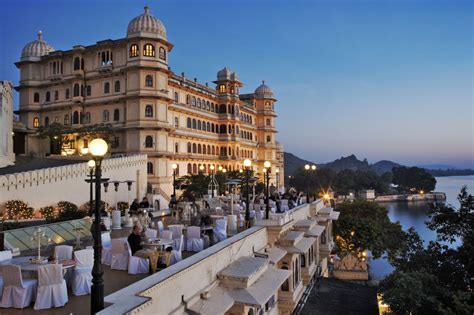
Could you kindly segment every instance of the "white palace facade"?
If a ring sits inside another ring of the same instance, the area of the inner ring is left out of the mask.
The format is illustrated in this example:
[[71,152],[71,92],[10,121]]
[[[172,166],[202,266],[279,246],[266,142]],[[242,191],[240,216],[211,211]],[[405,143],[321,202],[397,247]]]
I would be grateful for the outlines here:
[[71,133],[72,142],[60,149],[54,139],[37,137],[37,131],[40,127],[58,123],[73,129],[101,124],[109,124],[117,131],[110,140],[112,154],[147,154],[148,182],[167,199],[172,192],[172,164],[177,163],[179,176],[198,172],[203,165],[205,174],[209,172],[211,165],[237,171],[243,167],[243,160],[249,157],[258,176],[262,176],[263,163],[267,160],[272,163],[270,184],[284,184],[283,160],[283,149],[276,139],[276,127],[275,98],[271,88],[263,82],[252,94],[239,94],[243,84],[236,73],[226,67],[219,71],[212,87],[171,71],[168,62],[173,45],[168,41],[164,24],[151,14],[149,8],[145,6],[145,12],[130,21],[125,38],[114,40],[103,40],[89,46],[76,45],[69,50],[56,50],[44,40],[42,32],[38,33],[38,39],[26,45],[16,65],[20,71],[20,84],[16,88],[20,95],[19,113],[20,121],[27,129],[24,152],[29,155],[42,156],[60,154],[79,155],[90,139]]

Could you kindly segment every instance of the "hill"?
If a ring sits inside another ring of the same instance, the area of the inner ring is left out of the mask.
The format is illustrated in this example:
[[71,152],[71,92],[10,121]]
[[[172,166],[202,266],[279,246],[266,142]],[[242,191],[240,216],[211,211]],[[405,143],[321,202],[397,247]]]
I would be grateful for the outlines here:
[[311,165],[316,163],[306,160],[302,159],[298,157],[291,153],[285,152],[284,153],[284,168],[285,174],[286,176],[293,175],[297,169],[301,167],[302,168],[305,164],[309,164]]
[[394,167],[399,167],[403,165],[390,161],[386,160],[382,160],[371,165],[371,169],[375,171],[378,174],[382,174],[386,172],[391,172]]

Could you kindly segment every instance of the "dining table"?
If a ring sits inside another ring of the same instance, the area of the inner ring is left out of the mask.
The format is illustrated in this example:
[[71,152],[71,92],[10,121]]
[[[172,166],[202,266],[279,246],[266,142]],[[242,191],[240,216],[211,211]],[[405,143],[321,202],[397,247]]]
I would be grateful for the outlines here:
[[152,248],[158,251],[164,251],[164,249],[168,246],[172,246],[173,242],[173,240],[164,239],[160,238],[151,238],[147,240],[142,242],[141,244],[143,247]]
[[20,257],[13,257],[15,258],[5,260],[0,262],[0,271],[2,268],[2,266],[9,265],[15,265],[20,266],[22,273],[31,277],[32,278],[37,278],[37,274],[39,267],[48,264],[53,264],[57,263],[62,265],[64,275],[67,271],[75,266],[76,264],[74,260],[64,260],[60,262],[48,262],[48,257],[43,257],[43,263],[37,263],[33,262],[37,259],[37,256],[22,256]]

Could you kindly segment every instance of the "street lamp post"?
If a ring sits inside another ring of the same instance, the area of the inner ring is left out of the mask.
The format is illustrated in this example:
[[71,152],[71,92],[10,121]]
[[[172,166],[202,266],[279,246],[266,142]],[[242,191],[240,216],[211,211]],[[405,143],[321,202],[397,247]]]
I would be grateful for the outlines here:
[[249,159],[245,159],[243,163],[245,168],[245,172],[246,190],[246,207],[245,216],[246,226],[250,227],[250,210],[249,206],[250,200],[249,196],[250,192],[249,186],[250,168],[252,164],[251,160]]
[[101,215],[100,209],[101,191],[101,182],[108,179],[101,179],[102,174],[101,165],[103,158],[107,152],[108,148],[107,142],[99,138],[91,141],[89,148],[95,162],[95,195],[96,199],[95,206],[94,245],[93,247],[94,251],[94,263],[92,271],[93,280],[92,278],[91,297],[91,313],[94,314],[100,311],[104,308],[104,295],[103,272],[101,261],[102,244],[101,241],[101,227],[100,223]]
[[215,178],[214,169],[215,171],[215,166],[213,165],[210,166],[211,174],[211,180],[209,184],[209,186],[211,189],[211,195],[213,199],[214,197],[214,191],[217,186],[217,184]]
[[279,189],[279,168],[276,168],[275,173],[276,173],[275,178],[276,176],[276,188],[279,195],[280,190]]
[[269,176],[271,164],[269,161],[265,161],[264,164],[264,175],[266,178],[266,219],[269,219],[270,208],[269,201]]
[[[316,165],[312,165],[311,168],[312,171],[316,171]],[[314,200],[316,200],[316,191],[315,189],[314,196]]]
[[178,167],[176,163],[174,163],[172,164],[173,174],[173,194],[176,198],[176,171],[177,167]]
[[90,169],[89,175],[89,179],[85,181],[88,182],[90,185],[90,192],[89,209],[89,213],[88,215],[92,217],[93,215],[93,211],[92,207],[93,203],[93,183],[94,169],[96,165],[95,161],[93,160],[89,160],[88,163],[89,171]]
[[311,165],[307,164],[304,167],[304,168],[306,172],[306,180],[307,184],[306,186],[307,192],[306,190],[307,201],[308,205],[310,202],[309,187],[310,177],[309,179],[310,171],[315,171],[316,169],[316,165],[309,166]]

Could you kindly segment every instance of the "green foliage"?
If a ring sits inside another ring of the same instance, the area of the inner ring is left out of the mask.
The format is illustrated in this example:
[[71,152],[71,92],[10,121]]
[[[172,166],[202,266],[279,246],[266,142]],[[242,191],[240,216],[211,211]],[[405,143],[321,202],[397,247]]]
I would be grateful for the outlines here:
[[[437,232],[437,240],[429,242],[428,246],[424,247],[423,242],[413,228],[407,231],[405,244],[399,255],[390,261],[395,268],[395,271],[381,282],[380,289],[384,300],[391,308],[394,314],[452,314],[472,314],[474,310],[474,294],[472,290],[472,285],[474,270],[474,259],[472,253],[474,253],[474,207],[472,195],[467,193],[466,187],[463,187],[459,195],[460,208],[456,209],[442,204],[435,204],[430,212],[431,221],[427,222],[428,227]],[[455,240],[459,246],[455,247],[446,245],[445,241],[450,241],[453,246]]]
[[434,190],[436,185],[436,179],[429,173],[422,168],[414,167],[396,167],[392,169],[393,177],[393,183],[399,186],[399,190],[403,192],[416,191],[423,191],[428,192]]
[[32,207],[28,207],[27,203],[24,202],[20,200],[10,200],[5,203],[5,210],[3,216],[5,221],[6,220],[11,220],[32,219],[33,215],[34,211]]
[[338,206],[337,210],[341,212],[339,219],[334,222],[334,229],[338,252],[343,256],[348,253],[359,253],[365,250],[370,250],[374,258],[380,258],[385,251],[391,257],[396,256],[401,249],[404,239],[404,235],[399,223],[392,223],[389,218],[386,209],[374,202],[358,200],[351,203],[347,202],[343,203]]
[[56,216],[55,209],[53,206],[47,206],[40,208],[40,210],[39,211],[43,218],[47,220],[48,221],[54,220]]

